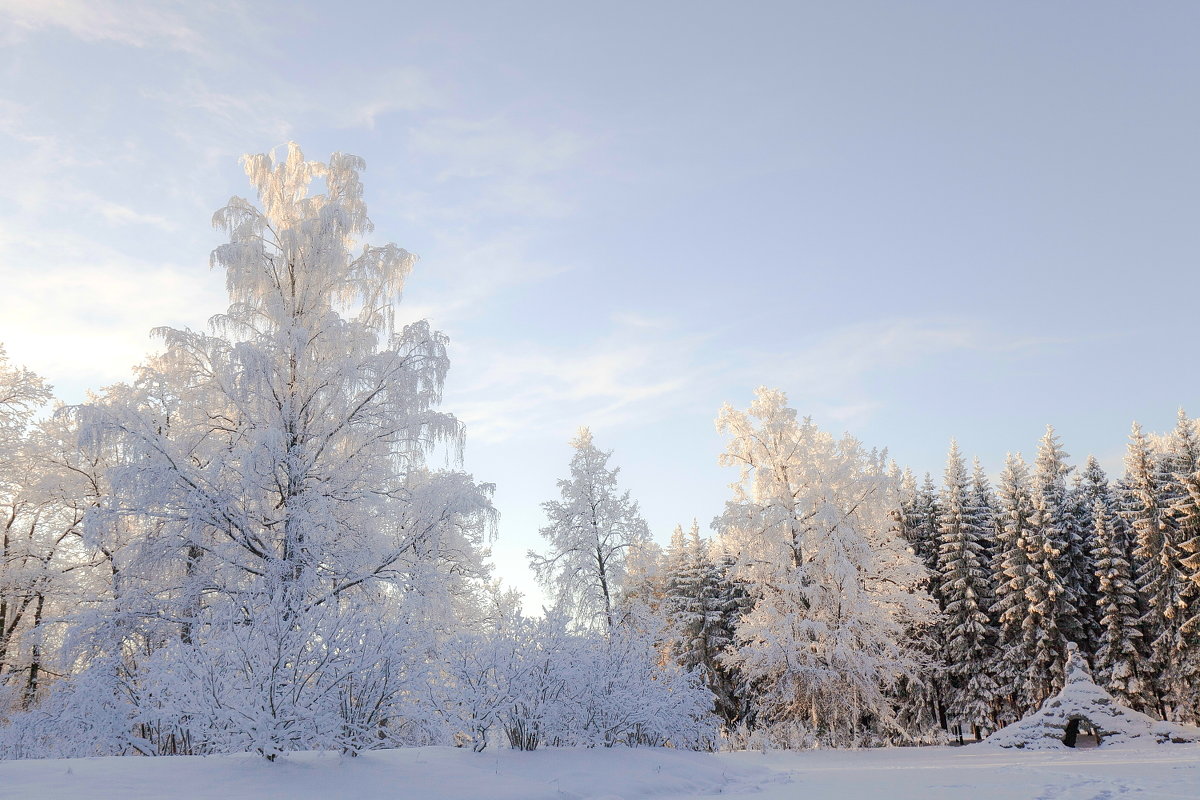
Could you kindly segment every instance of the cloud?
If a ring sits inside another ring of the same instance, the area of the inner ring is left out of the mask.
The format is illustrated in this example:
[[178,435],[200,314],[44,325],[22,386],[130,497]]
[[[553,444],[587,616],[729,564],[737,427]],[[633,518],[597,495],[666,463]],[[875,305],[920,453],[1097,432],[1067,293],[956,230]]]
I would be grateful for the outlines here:
[[[209,313],[225,305],[220,283],[204,270],[149,264],[69,234],[59,234],[52,240],[0,225],[0,263],[4,264],[7,303],[4,315],[0,316],[0,336],[14,361],[23,363],[61,387],[64,383],[76,392],[128,378],[131,368],[156,346],[148,334],[151,327],[162,325],[201,327]],[[37,265],[31,269],[21,269],[22,264]]]
[[608,427],[645,425],[674,414],[714,414],[720,402],[764,384],[785,388],[793,407],[822,421],[850,429],[860,428],[886,405],[879,387],[902,370],[918,370],[952,353],[982,348],[1000,350],[1011,344],[991,338],[971,322],[936,319],[896,319],[848,326],[814,336],[792,350],[713,348],[711,342],[729,333],[715,330],[702,334],[681,329],[672,319],[623,312],[613,315],[613,329],[603,338],[577,346],[524,342],[455,342],[455,375],[470,375],[462,389],[454,389],[454,378],[446,405],[467,422],[471,439],[497,443],[523,435],[563,434],[582,424]]
[[765,384],[786,389],[791,405],[803,414],[810,414],[819,421],[829,419],[850,430],[863,427],[890,404],[911,403],[911,397],[902,399],[898,394],[930,391],[928,381],[953,380],[944,361],[972,353],[980,364],[1023,358],[1025,354],[1079,343],[1082,339],[1033,337],[1021,332],[999,330],[972,319],[949,317],[897,317],[847,325],[803,338],[791,352],[742,350],[737,360],[746,365],[738,371],[750,387]]
[[[113,178],[147,168],[149,157],[127,140],[87,141],[45,131],[54,129],[54,125],[26,105],[0,98],[0,139],[8,138],[0,164],[7,178],[0,187],[0,197],[26,217],[21,221],[26,229],[36,228],[46,217],[56,225],[65,219],[77,220],[82,216],[91,216],[116,225],[144,224],[170,231],[178,227],[162,215],[148,213],[112,200],[111,196],[83,187],[88,183],[110,193],[120,181]],[[10,210],[9,222],[14,221]]]
[[670,413],[691,398],[688,391],[698,376],[693,366],[701,338],[683,334],[666,323],[654,329],[656,335],[646,335],[649,329],[630,326],[617,319],[611,333],[601,340],[578,347],[556,346],[527,342],[493,342],[459,345],[456,352],[456,368],[475,378],[447,399],[447,406],[466,422],[471,439],[499,443],[517,436],[562,435],[583,424],[609,428],[644,423]]
[[[200,155],[206,170],[235,158],[248,150],[258,152],[267,147],[282,145],[307,130],[328,126],[335,129],[374,128],[382,116],[399,112],[414,112],[436,105],[438,94],[428,73],[416,67],[399,67],[359,78],[334,80],[322,76],[309,84],[300,84],[264,71],[259,81],[247,84],[239,76],[261,71],[255,62],[248,61],[232,72],[233,77],[210,71],[203,74],[192,73],[170,88],[144,91],[145,98],[161,105],[167,116],[166,131]],[[239,56],[229,55],[230,62],[242,61]]]
[[442,183],[464,182],[472,188],[460,207],[474,213],[503,214],[524,217],[561,217],[575,210],[565,186],[558,182],[568,171],[574,180],[581,179],[580,163],[596,146],[596,141],[568,129],[538,129],[515,123],[503,116],[485,118],[460,117],[433,119],[409,129],[409,145],[417,155],[435,164],[435,179]]
[[179,227],[176,223],[162,216],[140,212],[128,207],[114,202],[100,201],[95,204],[95,211],[108,222],[121,225],[128,224],[140,224],[149,225],[167,231],[174,231]]
[[527,236],[517,231],[498,232],[483,240],[472,240],[465,234],[458,236],[448,231],[435,236],[437,243],[433,257],[420,260],[415,269],[415,278],[423,284],[419,302],[402,302],[397,309],[397,319],[402,323],[428,318],[438,325],[444,325],[476,314],[488,299],[504,289],[547,278],[569,271],[569,266],[541,261],[529,254],[531,249]]
[[952,351],[977,348],[985,341],[977,325],[967,321],[923,318],[899,318],[849,325],[812,338],[788,359],[793,379],[805,383],[844,387],[858,384],[863,378],[881,370],[896,369]]
[[268,90],[256,84],[239,88],[235,91],[221,91],[199,76],[190,74],[184,81],[167,89],[144,91],[145,98],[161,105],[165,116],[164,129],[199,155],[198,161],[205,171],[240,155],[248,143],[275,145],[283,144],[294,136],[293,104],[310,102],[297,99],[290,88],[281,87],[277,90]]
[[980,326],[969,320],[934,318],[895,318],[849,325],[810,336],[790,352],[773,351],[746,354],[744,371],[751,386],[765,384],[781,387],[788,391],[790,404],[804,414],[810,414],[819,420],[831,420],[849,429],[861,427],[885,405],[881,397],[894,395],[880,392],[880,381],[894,378],[898,371],[914,369],[954,352],[1004,345],[999,339],[992,345]]
[[470,178],[514,174],[528,176],[558,172],[574,164],[587,147],[586,140],[578,134],[563,130],[537,132],[515,125],[501,116],[487,119],[445,118],[430,121],[410,130],[410,145],[417,151],[444,159],[439,178],[466,177]]
[[416,67],[410,66],[390,69],[363,81],[352,82],[349,87],[331,90],[330,103],[324,103],[320,106],[329,111],[332,125],[343,128],[353,128],[358,127],[374,129],[379,118],[384,115],[398,112],[423,110],[438,107],[440,94],[427,72]]
[[8,18],[18,27],[30,30],[59,28],[84,41],[108,41],[140,48],[156,47],[198,54],[205,52],[205,40],[179,13],[159,3],[109,0],[0,0],[0,15]]

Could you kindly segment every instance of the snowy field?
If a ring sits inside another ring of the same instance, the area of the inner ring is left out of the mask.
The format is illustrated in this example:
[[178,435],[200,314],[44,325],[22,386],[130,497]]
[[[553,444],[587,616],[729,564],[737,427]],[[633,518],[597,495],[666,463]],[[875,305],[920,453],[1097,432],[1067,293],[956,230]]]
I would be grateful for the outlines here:
[[375,752],[353,760],[327,754],[299,754],[272,764],[253,756],[82,759],[0,762],[0,798],[27,800],[164,800],[329,800],[333,798],[408,800],[605,800],[674,799],[714,796],[760,800],[870,799],[1073,800],[1125,797],[1141,800],[1200,798],[1200,745],[1171,746],[1049,752],[1024,752],[987,747],[709,754],[651,749],[551,749],[528,753],[500,749],[479,754],[452,748],[422,748]]

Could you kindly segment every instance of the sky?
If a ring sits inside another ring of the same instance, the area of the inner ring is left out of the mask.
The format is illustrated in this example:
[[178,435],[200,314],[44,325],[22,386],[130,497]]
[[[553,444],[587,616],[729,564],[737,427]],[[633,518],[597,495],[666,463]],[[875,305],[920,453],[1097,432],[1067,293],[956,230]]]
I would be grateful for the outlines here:
[[1193,3],[535,2],[329,3],[222,0],[0,0],[0,338],[12,359],[46,376],[66,403],[122,379],[153,345],[148,331],[162,325],[199,328],[225,307],[224,276],[208,268],[208,253],[221,242],[210,216],[232,196],[250,193],[238,157],[297,141],[311,159],[349,151],[367,160],[363,180],[377,244],[391,240],[421,256],[398,309],[402,320],[426,319],[452,338],[445,406],[467,424],[466,470],[495,485],[500,521],[493,554],[499,576],[540,603],[524,554],[540,546],[541,502],[556,498],[576,428],[590,425],[659,539],[696,517],[705,528],[730,496],[713,421],[722,402],[745,408],[759,384],[783,388],[797,411],[837,434],[846,430],[918,471],[941,472],[950,438],[995,470],[1008,450],[1031,454],[1050,423],[1078,464],[1091,452],[1118,470],[1131,421],[1166,431],[1181,405],[1199,415],[1195,304],[1200,284],[1200,5]]

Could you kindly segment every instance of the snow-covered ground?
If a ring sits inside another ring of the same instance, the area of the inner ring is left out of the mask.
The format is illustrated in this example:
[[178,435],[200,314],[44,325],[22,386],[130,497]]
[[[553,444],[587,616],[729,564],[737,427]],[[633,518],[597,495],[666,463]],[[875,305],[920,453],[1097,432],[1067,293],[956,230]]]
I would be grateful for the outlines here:
[[301,753],[271,764],[253,756],[150,758],[110,758],[0,762],[0,799],[55,800],[71,798],[137,800],[329,800],[333,798],[411,800],[633,800],[650,797],[659,800],[714,796],[763,800],[886,798],[998,800],[1080,800],[1124,795],[1141,800],[1200,798],[1200,744],[1046,752],[1004,750],[986,746],[917,748],[877,750],[707,754],[651,749],[545,749],[530,754],[498,749],[479,754],[452,748],[422,748],[375,752],[352,760],[329,754]]

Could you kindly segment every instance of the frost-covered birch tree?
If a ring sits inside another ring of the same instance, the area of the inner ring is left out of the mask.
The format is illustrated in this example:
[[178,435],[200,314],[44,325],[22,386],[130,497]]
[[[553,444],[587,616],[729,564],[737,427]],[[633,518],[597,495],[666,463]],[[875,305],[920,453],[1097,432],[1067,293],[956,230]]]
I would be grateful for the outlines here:
[[79,653],[118,684],[134,751],[177,751],[182,740],[191,751],[252,749],[270,757],[283,750],[316,746],[358,747],[387,736],[358,728],[361,704],[398,696],[394,682],[367,698],[361,692],[367,674],[399,676],[404,629],[436,633],[450,625],[465,584],[484,576],[480,550],[490,517],[489,488],[459,473],[430,471],[424,459],[437,446],[456,456],[464,438],[457,419],[437,409],[449,364],[445,338],[421,321],[396,330],[392,310],[416,258],[393,243],[375,247],[360,241],[370,231],[356,157],[335,153],[327,163],[308,161],[293,143],[283,159],[261,154],[243,160],[260,204],[234,197],[213,219],[230,240],[213,251],[212,266],[224,271],[231,305],[212,319],[210,332],[159,328],[165,351],[145,364],[135,385],[111,389],[105,400],[78,410],[85,449],[109,446],[121,457],[105,474],[112,484],[88,521],[89,542],[121,544],[113,563],[126,587],[105,624],[118,617],[130,622],[106,633],[128,638],[135,646]]
[[616,622],[615,608],[626,577],[629,552],[649,542],[649,530],[629,492],[618,489],[619,468],[607,466],[612,451],[602,451],[595,446],[589,428],[582,428],[571,444],[575,451],[570,463],[570,477],[558,482],[561,499],[542,503],[549,523],[539,531],[549,546],[545,554],[529,551],[530,564],[535,574],[561,607],[569,611],[579,626],[612,629]]
[[[38,486],[41,464],[34,423],[35,414],[51,397],[50,387],[32,371],[10,364],[4,350],[0,346],[0,713],[7,701],[27,705],[36,691],[40,657],[39,653],[48,596],[52,593],[55,571],[52,562],[77,518],[60,525],[51,517],[53,510]],[[6,688],[17,696],[4,698]]]
[[892,513],[899,500],[895,478],[888,473],[884,458],[848,436],[836,440],[808,419],[798,420],[782,392],[760,387],[748,412],[724,406],[717,417],[717,430],[730,438],[719,463],[739,469],[739,479],[731,485],[734,494],[718,523],[724,549],[737,555],[736,570],[758,601],[737,625],[737,651],[731,658],[757,692],[760,721],[778,744],[811,740],[846,743],[871,740],[897,733],[888,693],[903,674],[920,669],[915,643],[905,639],[913,621],[934,613],[928,596],[916,588],[924,572],[897,532]]

